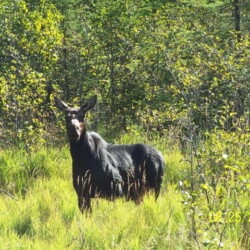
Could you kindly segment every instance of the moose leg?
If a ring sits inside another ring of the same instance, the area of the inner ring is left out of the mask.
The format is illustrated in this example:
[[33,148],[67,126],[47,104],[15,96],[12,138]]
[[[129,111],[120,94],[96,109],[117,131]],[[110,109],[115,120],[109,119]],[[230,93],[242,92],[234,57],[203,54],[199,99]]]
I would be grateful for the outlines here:
[[141,203],[143,200],[143,198],[146,192],[146,170],[145,166],[146,164],[146,160],[144,160],[144,161],[139,167],[140,174],[139,175],[139,185],[140,183],[139,190],[139,196],[140,196],[139,198]]
[[84,208],[83,201],[83,197],[82,196],[78,196],[78,206],[81,212],[83,212]]
[[155,201],[156,201],[159,195],[161,186],[159,183],[156,183],[155,186]]
[[73,185],[75,190],[77,194],[78,200],[78,206],[81,212],[83,212],[85,205],[83,193],[84,191],[84,186],[83,177],[79,175],[73,175]]
[[85,198],[84,205],[84,209],[89,212],[91,213],[92,212],[91,203],[91,199],[89,195],[86,195]]
[[140,204],[143,200],[144,194],[145,196],[146,188],[146,175],[145,166],[146,160],[145,160],[135,169],[134,180],[133,190],[134,192],[134,200],[136,204]]
[[116,182],[111,181],[110,188],[110,200],[113,201],[114,201],[116,197],[122,197],[123,193],[123,182],[124,181],[120,180]]
[[82,179],[83,181],[82,180],[83,186],[83,195],[85,199],[84,204],[84,209],[86,209],[86,210],[91,212],[91,194],[92,190],[90,189],[92,189],[91,180],[91,174],[88,170],[85,174],[84,178]]
[[159,161],[159,164],[157,168],[155,169],[157,169],[157,173],[156,175],[154,188],[155,190],[155,199],[156,201],[158,197],[160,192],[161,186],[163,179],[163,173],[164,163],[163,161]]
[[[91,198],[89,192],[88,194],[88,190],[82,190],[84,191],[78,193],[78,207],[83,214],[84,210],[88,211],[89,209],[91,212]],[[83,189],[83,187],[81,188]]]
[[141,201],[140,198],[140,194],[139,190],[140,186],[139,179],[134,177],[135,176],[130,176],[128,184],[128,200],[130,199],[134,201],[135,203],[135,204],[139,205]]

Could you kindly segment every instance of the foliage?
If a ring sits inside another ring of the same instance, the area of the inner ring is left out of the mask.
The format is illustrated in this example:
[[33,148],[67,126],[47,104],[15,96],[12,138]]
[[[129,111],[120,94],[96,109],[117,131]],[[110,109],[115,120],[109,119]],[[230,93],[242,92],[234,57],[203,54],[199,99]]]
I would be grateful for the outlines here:
[[0,19],[2,20],[0,41],[1,51],[1,68],[0,89],[1,135],[4,139],[5,143],[12,142],[24,141],[28,146],[43,139],[44,131],[50,108],[49,100],[53,83],[53,69],[58,58],[56,47],[60,45],[61,41],[61,35],[57,24],[60,20],[61,16],[54,6],[41,0],[40,5],[32,9],[23,0],[9,1],[1,1],[0,8]]
[[[53,130],[56,121],[50,106],[54,95],[58,94],[66,100],[77,103],[95,93],[99,95],[99,104],[95,121],[100,127],[107,126],[110,132],[114,133],[139,124],[148,131],[155,130],[167,135],[172,129],[176,137],[181,135],[186,120],[190,118],[201,130],[220,128],[231,129],[238,126],[244,126],[249,120],[249,59],[249,35],[246,28],[248,23],[247,12],[249,6],[240,1],[241,19],[241,30],[235,30],[237,6],[230,1],[108,1],[87,1],[69,0],[65,1],[49,0],[44,1],[4,0],[0,6],[1,24],[1,76],[0,88],[1,100],[0,104],[2,120],[1,125],[1,136],[10,143],[22,140],[29,146],[40,140],[47,139],[47,131]],[[231,18],[233,12],[235,19]]]
[[[187,218],[192,228],[192,236],[196,242],[198,247],[205,246],[223,246],[225,239],[231,235],[236,235],[244,248],[249,246],[249,230],[250,210],[249,195],[250,181],[249,168],[250,158],[249,154],[250,144],[250,139],[249,134],[244,131],[231,133],[220,131],[214,131],[214,133],[208,133],[204,142],[198,143],[193,140],[190,146],[190,176],[182,180],[180,185],[183,195]],[[212,231],[212,235],[207,233]]]

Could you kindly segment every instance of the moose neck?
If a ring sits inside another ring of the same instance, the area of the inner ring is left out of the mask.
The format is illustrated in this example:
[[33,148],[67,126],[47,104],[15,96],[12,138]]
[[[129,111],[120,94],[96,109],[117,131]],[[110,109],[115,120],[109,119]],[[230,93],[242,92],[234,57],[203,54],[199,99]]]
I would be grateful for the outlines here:
[[87,147],[88,149],[88,135],[87,133],[85,123],[80,137],[78,141],[71,141],[70,139],[70,150],[72,158],[77,157],[79,158],[79,155],[82,155],[84,150],[86,150]]

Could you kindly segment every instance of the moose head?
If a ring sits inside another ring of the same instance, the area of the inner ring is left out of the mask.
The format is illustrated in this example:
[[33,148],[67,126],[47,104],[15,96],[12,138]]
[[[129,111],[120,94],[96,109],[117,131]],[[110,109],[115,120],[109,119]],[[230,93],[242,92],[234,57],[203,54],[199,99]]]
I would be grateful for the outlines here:
[[70,141],[71,142],[75,143],[79,140],[86,129],[84,121],[86,112],[94,107],[97,101],[97,97],[96,95],[92,97],[86,102],[86,103],[79,108],[73,108],[69,106],[59,98],[55,96],[55,101],[56,107],[63,111],[65,113],[66,117],[66,125],[68,137]]

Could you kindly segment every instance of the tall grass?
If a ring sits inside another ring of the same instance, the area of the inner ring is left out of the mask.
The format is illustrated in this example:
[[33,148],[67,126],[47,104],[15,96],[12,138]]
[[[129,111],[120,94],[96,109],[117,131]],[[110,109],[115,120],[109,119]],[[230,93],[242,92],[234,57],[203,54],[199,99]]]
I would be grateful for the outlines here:
[[[188,215],[185,211],[185,204],[183,204],[183,193],[177,187],[180,180],[187,176],[187,164],[182,161],[182,155],[177,148],[168,148],[167,142],[160,138],[149,139],[145,137],[144,142],[153,145],[162,152],[166,161],[166,167],[163,188],[156,203],[153,194],[147,194],[140,205],[136,205],[132,202],[127,202],[122,199],[118,199],[112,202],[101,199],[93,199],[93,211],[91,215],[81,214],[77,206],[77,198],[72,186],[71,163],[68,147],[56,148],[42,148],[32,153],[28,153],[22,150],[6,150],[0,152],[0,186],[1,190],[0,197],[0,250],[33,249],[118,249],[188,249],[199,249],[190,234],[191,226],[187,219]],[[241,249],[233,229],[224,242],[225,249]],[[142,141],[142,134],[129,136],[125,135],[115,141],[121,143],[130,143]],[[204,249],[214,249],[209,247],[204,246]],[[214,233],[208,229],[207,234]]]
[[47,249],[90,249],[157,249],[173,249],[176,245],[182,249],[185,244],[187,233],[187,229],[180,201],[181,196],[172,189],[160,197],[156,204],[153,195],[146,196],[143,203],[138,206],[131,202],[126,202],[121,198],[112,203],[104,200],[95,200],[93,203],[93,213],[88,216],[83,215],[78,211],[76,197],[69,182],[56,178],[49,181],[39,180],[29,193],[26,194],[25,198],[21,198],[17,201],[11,199],[7,197],[1,197],[0,222],[0,241],[1,249],[39,249],[44,246]]

